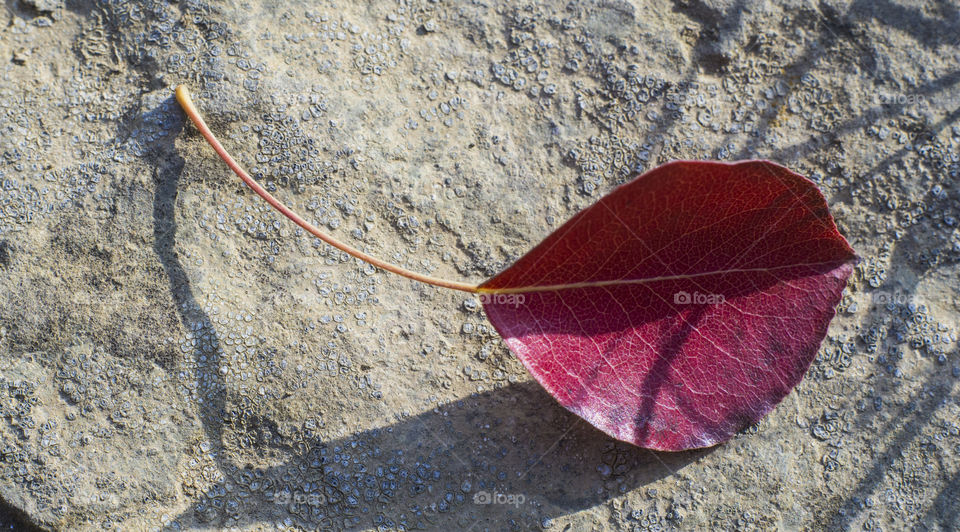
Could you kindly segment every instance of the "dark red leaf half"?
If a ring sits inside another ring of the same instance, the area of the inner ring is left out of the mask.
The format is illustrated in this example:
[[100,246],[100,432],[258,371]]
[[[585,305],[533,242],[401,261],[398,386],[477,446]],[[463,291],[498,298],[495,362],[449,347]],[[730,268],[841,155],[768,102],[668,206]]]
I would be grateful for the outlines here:
[[657,168],[620,187],[566,223],[513,265],[482,285],[482,302],[490,321],[529,371],[562,405],[615,438],[647,448],[672,451],[709,446],[729,439],[735,432],[760,420],[799,383],[815,356],[857,258],[837,229],[822,195],[812,182],[774,163],[759,160],[734,163],[676,161]]

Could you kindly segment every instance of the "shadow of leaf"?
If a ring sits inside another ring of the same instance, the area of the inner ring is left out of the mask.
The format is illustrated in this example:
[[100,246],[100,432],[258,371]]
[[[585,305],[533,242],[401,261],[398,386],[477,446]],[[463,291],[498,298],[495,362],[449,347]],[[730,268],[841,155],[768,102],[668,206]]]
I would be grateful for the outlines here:
[[[536,383],[528,382],[474,395],[383,427],[371,429],[333,440],[305,437],[299,452],[291,453],[275,467],[244,467],[222,454],[218,461],[226,479],[196,496],[194,506],[175,519],[183,525],[196,521],[207,526],[240,526],[291,520],[308,528],[360,530],[381,526],[420,529],[466,529],[482,523],[499,528],[511,520],[539,522],[595,506],[616,495],[666,477],[711,452],[655,453],[611,440],[560,407]],[[226,493],[224,485],[233,485],[233,493]]]

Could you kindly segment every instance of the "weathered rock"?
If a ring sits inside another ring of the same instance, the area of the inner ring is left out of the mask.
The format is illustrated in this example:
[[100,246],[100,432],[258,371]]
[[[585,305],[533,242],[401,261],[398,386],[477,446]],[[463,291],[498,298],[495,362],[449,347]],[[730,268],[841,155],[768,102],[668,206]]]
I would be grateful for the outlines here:
[[[806,3],[550,1],[532,4],[441,2],[163,2],[15,0],[0,9],[0,339],[0,516],[0,524],[65,530],[238,528],[369,529],[692,528],[956,528],[960,441],[958,326],[960,243],[957,5],[884,2]],[[798,390],[755,429],[709,452],[659,455],[611,441],[559,407],[533,383],[466,296],[413,284],[364,266],[302,234],[244,189],[188,124],[171,96],[179,83],[188,83],[211,126],[246,168],[299,212],[357,247],[433,275],[479,281],[503,268],[573,214],[638,171],[674,158],[771,158],[810,176],[822,187],[842,230],[863,258],[818,359]]]

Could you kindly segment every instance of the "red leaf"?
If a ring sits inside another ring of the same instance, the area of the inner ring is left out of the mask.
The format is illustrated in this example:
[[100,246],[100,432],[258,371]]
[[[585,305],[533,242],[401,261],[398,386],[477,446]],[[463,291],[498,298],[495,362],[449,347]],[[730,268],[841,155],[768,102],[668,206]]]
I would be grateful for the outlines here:
[[822,195],[812,182],[772,162],[760,161],[732,163],[680,161],[663,165],[622,186],[570,220],[512,266],[481,285],[483,305],[490,321],[530,372],[563,405],[613,437],[647,448],[673,451],[715,445],[762,418],[799,383],[816,354],[856,258],[852,249],[838,232]]

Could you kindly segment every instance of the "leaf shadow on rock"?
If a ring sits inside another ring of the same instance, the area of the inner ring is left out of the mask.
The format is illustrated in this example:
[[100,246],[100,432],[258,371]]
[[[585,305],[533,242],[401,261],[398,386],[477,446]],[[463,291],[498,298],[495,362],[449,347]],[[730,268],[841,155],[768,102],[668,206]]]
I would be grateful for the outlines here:
[[31,521],[29,517],[22,510],[0,498],[0,529],[28,532],[39,532],[43,530]]
[[510,520],[539,522],[596,506],[615,496],[667,476],[708,454],[710,450],[676,453],[655,453],[610,439],[558,405],[537,383],[525,382],[466,397],[389,425],[330,440],[315,438],[297,442],[298,452],[288,454],[279,466],[256,468],[220,457],[221,471],[229,482],[250,494],[234,518],[225,517],[221,508],[232,503],[219,484],[197,496],[192,507],[175,519],[185,524],[197,519],[208,526],[243,526],[284,521],[287,517],[308,528],[361,530],[383,525],[392,529],[399,525],[417,529],[465,529],[477,524],[499,528]]
[[[224,441],[227,431],[254,430],[262,426],[275,435],[280,431],[267,420],[256,418],[225,426],[230,400],[220,372],[219,346],[214,338],[212,349],[198,346],[190,353],[203,402],[196,408],[222,480],[193,496],[190,507],[170,522],[187,527],[243,526],[281,522],[288,518],[308,528],[368,529],[379,525],[436,528],[468,528],[479,523],[497,527],[511,519],[540,521],[585,509],[671,474],[711,452],[657,453],[612,440],[561,407],[535,382],[513,384],[455,401],[386,426],[327,441],[309,430],[280,442],[267,442],[278,457],[277,466],[257,467],[235,460]],[[176,205],[184,163],[173,145],[183,123],[155,148],[154,248],[166,274],[184,329],[213,332],[214,324],[197,303],[187,271],[176,254]]]

